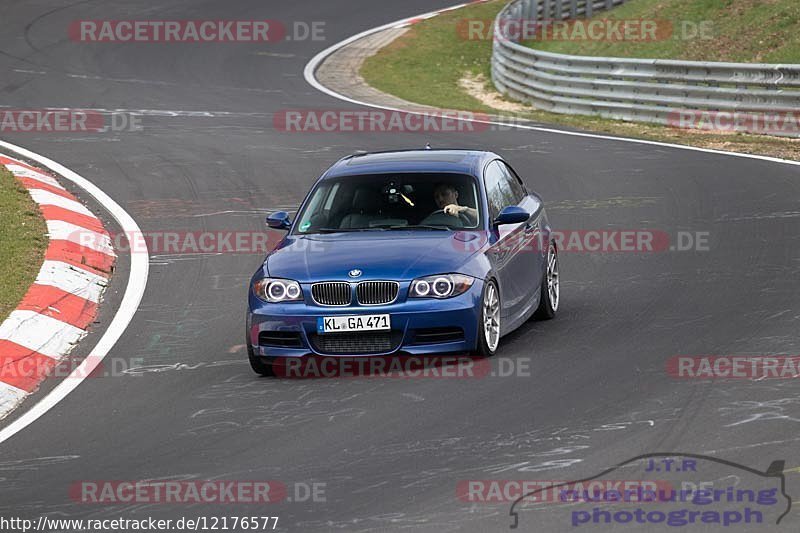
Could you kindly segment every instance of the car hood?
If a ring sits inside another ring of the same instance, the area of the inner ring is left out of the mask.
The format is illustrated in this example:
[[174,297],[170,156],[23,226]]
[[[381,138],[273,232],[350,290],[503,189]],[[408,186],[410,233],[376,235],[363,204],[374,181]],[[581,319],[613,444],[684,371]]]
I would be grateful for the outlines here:
[[[461,272],[475,275],[471,272],[464,272],[463,267],[482,247],[485,240],[479,232],[396,231],[304,235],[288,235],[264,261],[269,277],[294,279],[304,283],[328,280],[349,280],[388,279],[401,281],[439,273]],[[363,272],[358,278],[349,278],[348,273],[355,268]]]

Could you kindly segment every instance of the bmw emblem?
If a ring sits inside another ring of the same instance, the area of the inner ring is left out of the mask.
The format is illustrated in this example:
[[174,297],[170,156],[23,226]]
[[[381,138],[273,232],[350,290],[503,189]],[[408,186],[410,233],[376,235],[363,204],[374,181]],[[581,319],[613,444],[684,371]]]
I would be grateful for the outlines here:
[[361,276],[362,275],[362,271],[359,269],[353,269],[347,274],[352,278],[357,278]]

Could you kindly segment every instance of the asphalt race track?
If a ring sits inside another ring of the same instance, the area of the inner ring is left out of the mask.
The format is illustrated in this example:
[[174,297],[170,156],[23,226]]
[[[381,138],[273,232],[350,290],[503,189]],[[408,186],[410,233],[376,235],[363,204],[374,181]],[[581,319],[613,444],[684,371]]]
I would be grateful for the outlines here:
[[[665,362],[674,355],[797,355],[800,282],[798,211],[800,172],[797,166],[656,146],[511,129],[455,133],[286,133],[273,128],[272,115],[285,109],[355,109],[312,88],[303,78],[303,66],[321,49],[371,27],[453,3],[438,1],[381,2],[354,0],[290,2],[242,0],[81,1],[5,0],[0,21],[0,105],[16,109],[52,107],[139,111],[143,130],[89,134],[3,133],[3,139],[54,159],[93,181],[128,211],[144,231],[260,231],[267,212],[297,206],[315,179],[333,161],[354,151],[433,146],[491,149],[508,159],[547,203],[550,219],[558,229],[591,230],[652,228],[671,234],[708,232],[708,249],[651,253],[562,253],[562,307],[555,321],[531,322],[503,340],[492,369],[530,367],[530,375],[488,376],[482,379],[264,379],[251,373],[242,344],[247,282],[262,258],[257,254],[152,254],[147,290],[136,317],[108,357],[129,369],[121,376],[85,380],[70,396],[0,447],[0,515],[86,518],[278,515],[282,531],[507,531],[510,504],[471,504],[456,497],[459,481],[489,479],[580,479],[640,454],[673,451],[709,455],[765,471],[772,460],[785,460],[786,492],[800,498],[800,397],[795,380],[694,380],[669,377]],[[72,42],[65,29],[76,19],[264,19],[325,22],[325,40],[253,44],[144,44]],[[244,504],[84,504],[71,500],[69,487],[80,480],[145,480],[279,480],[292,488],[317,483],[325,497],[261,507]],[[557,505],[529,509],[520,515],[520,531],[574,530]],[[779,528],[798,531],[796,506]],[[106,320],[113,312],[115,294],[108,295],[103,311]],[[120,285],[126,277],[124,257],[118,272]],[[625,530],[647,529],[630,523]]]

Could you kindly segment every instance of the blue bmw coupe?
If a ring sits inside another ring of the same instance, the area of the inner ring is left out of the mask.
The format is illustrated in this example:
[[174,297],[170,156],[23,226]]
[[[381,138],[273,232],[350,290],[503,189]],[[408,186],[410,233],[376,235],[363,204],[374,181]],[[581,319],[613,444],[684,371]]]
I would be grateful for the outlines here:
[[428,149],[351,155],[338,161],[321,176],[302,203],[294,220],[284,211],[268,216],[268,227],[288,231],[252,277],[246,323],[246,342],[253,371],[271,376],[276,359],[311,355],[328,356],[431,355],[465,353],[487,356],[495,354],[501,337],[519,327],[533,315],[547,320],[555,315],[559,302],[558,255],[541,198],[528,190],[516,172],[497,154],[481,151]]

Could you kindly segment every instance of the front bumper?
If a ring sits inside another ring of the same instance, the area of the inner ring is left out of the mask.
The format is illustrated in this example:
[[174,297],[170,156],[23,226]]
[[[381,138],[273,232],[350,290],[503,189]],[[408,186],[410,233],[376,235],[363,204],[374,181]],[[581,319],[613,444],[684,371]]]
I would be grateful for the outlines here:
[[[366,357],[401,353],[419,356],[471,352],[476,348],[483,281],[477,278],[468,291],[458,296],[442,300],[405,298],[405,290],[401,290],[401,297],[393,303],[385,305],[331,307],[305,302],[274,304],[262,302],[250,292],[247,319],[247,340],[256,355],[275,357],[300,357],[311,354],[334,357]],[[332,333],[321,336],[317,334],[317,318],[325,316],[368,315],[390,314],[391,325],[389,335],[374,335],[368,332],[343,334]],[[348,342],[343,335],[360,336],[357,350],[348,351]],[[371,345],[364,344],[364,338],[376,338]]]

